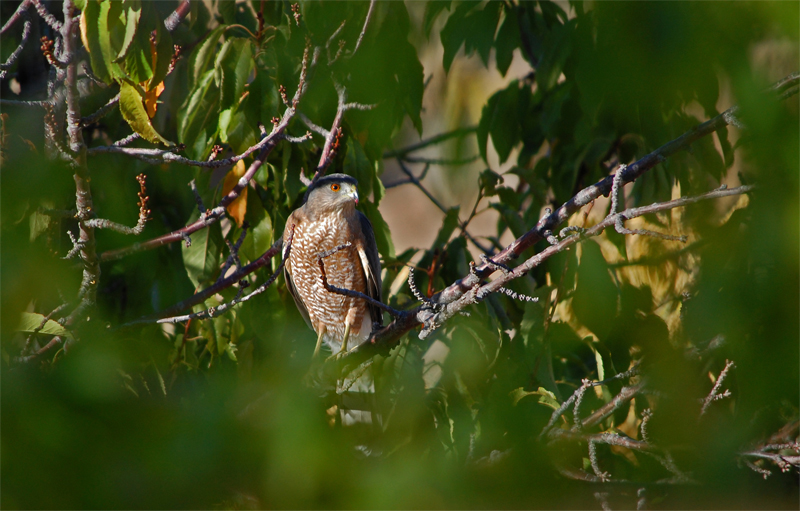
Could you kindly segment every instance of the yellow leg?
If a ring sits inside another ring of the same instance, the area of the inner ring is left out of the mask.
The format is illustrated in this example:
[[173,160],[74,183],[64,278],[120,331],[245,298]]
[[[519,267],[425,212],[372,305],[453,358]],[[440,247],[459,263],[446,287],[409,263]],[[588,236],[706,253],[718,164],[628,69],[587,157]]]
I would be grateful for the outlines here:
[[320,324],[318,336],[316,343],[315,349],[312,358],[312,360],[316,360],[318,356],[321,346],[323,337],[326,330],[325,326]]
[[347,346],[351,325],[347,322],[346,326],[341,346],[339,353],[340,354],[347,352]]
[[327,360],[335,359],[347,352],[347,345],[351,326],[349,322],[345,322],[345,330],[340,349],[337,353],[331,355]]

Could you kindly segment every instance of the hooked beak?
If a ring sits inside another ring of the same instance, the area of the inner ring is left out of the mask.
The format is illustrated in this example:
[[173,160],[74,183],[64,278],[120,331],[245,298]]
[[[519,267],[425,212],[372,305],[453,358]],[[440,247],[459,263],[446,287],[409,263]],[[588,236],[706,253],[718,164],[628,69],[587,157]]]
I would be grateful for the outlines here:
[[358,204],[359,198],[358,193],[356,190],[353,190],[350,195],[350,196],[354,201],[357,206]]

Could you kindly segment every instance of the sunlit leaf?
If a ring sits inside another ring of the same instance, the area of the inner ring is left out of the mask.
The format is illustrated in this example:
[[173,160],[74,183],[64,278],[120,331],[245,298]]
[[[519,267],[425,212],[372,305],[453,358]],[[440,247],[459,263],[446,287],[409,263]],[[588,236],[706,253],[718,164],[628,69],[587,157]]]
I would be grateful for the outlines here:
[[150,142],[159,143],[169,146],[174,145],[156,132],[151,123],[144,105],[142,96],[137,88],[124,81],[120,86],[120,99],[119,106],[123,117],[135,132]]
[[127,55],[130,49],[136,35],[140,20],[142,7],[139,0],[124,0],[125,26],[125,34],[123,42],[115,61],[116,63],[123,61]]
[[217,55],[217,45],[225,27],[219,26],[210,32],[192,54],[189,61],[189,76],[190,88],[195,88],[197,83],[213,63]]
[[81,38],[84,46],[89,53],[94,76],[106,83],[111,83],[111,77],[105,62],[104,54],[101,46],[100,37],[100,25],[101,3],[94,1],[87,1],[82,13],[80,22],[81,34]]
[[[45,318],[43,314],[23,312],[16,330],[21,332],[32,333],[37,330]],[[38,330],[39,334],[64,336],[71,339],[73,336],[71,332],[67,330],[57,322],[49,318],[42,329]]]
[[[231,202],[226,208],[228,213],[236,222],[237,226],[241,228],[244,221],[247,208],[248,187],[245,187],[241,192],[238,197]],[[223,186],[223,196],[227,195],[237,184],[239,180],[244,174],[246,170],[246,166],[244,160],[239,160],[228,173],[225,178]]]
[[[178,129],[179,141],[193,147],[202,133],[216,132],[218,114],[219,90],[214,81],[214,72],[212,68],[206,72],[196,84],[180,111]],[[207,143],[204,138],[203,143]]]
[[155,115],[157,110],[158,98],[165,88],[165,86],[162,81],[155,88],[147,90],[145,94],[145,106],[148,117],[152,119]]
[[537,402],[554,410],[560,409],[560,404],[553,393],[540,386],[536,391],[526,391],[521,387],[514,390],[510,393],[513,405],[517,405],[521,399],[530,396],[540,396]]
[[47,231],[51,224],[52,218],[48,215],[35,211],[30,216],[29,220],[30,230],[30,241],[32,242],[42,234]]

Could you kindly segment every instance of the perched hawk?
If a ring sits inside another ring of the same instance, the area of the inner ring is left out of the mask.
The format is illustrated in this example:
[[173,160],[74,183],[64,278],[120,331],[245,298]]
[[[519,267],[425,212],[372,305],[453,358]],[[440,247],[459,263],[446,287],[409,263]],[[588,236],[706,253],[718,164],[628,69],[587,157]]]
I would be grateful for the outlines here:
[[[343,174],[332,174],[321,178],[308,189],[303,206],[295,210],[287,220],[283,237],[285,246],[293,225],[294,229],[284,274],[288,289],[305,321],[317,334],[316,355],[324,341],[334,354],[360,344],[368,339],[374,327],[382,323],[381,310],[362,299],[349,297],[326,290],[322,282],[319,261],[320,255],[348,243],[348,247],[336,251],[323,259],[328,283],[333,286],[360,292],[377,300],[381,301],[381,268],[372,226],[366,216],[354,208],[358,204],[357,179]],[[367,370],[345,388],[340,385],[338,391],[375,392],[371,376]],[[342,414],[343,423],[371,421],[369,414]]]

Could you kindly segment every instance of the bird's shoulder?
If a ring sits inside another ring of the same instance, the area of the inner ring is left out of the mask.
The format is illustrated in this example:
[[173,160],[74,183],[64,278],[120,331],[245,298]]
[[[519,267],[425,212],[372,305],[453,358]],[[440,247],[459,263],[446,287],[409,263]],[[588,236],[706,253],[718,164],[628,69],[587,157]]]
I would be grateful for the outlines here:
[[299,226],[305,224],[308,220],[308,216],[302,207],[293,211],[289,216],[286,221],[284,235],[284,239],[288,234],[289,230],[294,226]]

